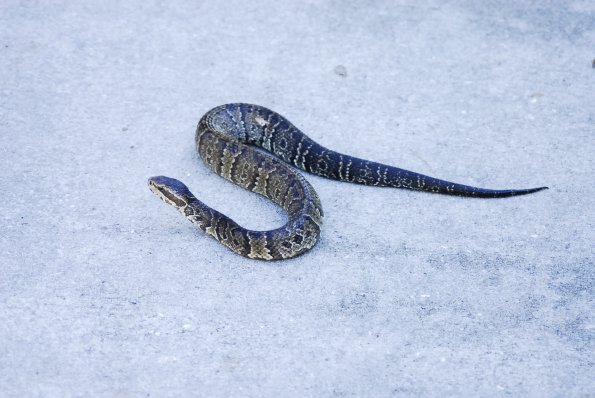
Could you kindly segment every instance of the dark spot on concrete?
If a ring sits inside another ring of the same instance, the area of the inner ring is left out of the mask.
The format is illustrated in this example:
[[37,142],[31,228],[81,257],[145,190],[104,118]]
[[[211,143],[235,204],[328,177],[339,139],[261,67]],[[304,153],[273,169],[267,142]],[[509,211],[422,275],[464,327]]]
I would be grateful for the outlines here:
[[344,65],[338,65],[334,68],[334,72],[338,75],[342,77],[346,77],[347,75],[347,71]]

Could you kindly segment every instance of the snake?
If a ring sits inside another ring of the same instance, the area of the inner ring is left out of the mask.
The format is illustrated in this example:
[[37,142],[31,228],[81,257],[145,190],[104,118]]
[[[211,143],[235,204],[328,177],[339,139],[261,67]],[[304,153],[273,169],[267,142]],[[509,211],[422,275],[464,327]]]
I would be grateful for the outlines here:
[[501,198],[533,193],[549,188],[545,187],[525,189],[486,189],[450,182],[388,165],[354,157],[328,149],[311,139],[280,114],[262,106],[242,103],[232,103],[215,107],[202,116],[197,127],[195,137],[196,151],[211,171],[249,191],[260,194],[283,208],[287,214],[287,222],[279,228],[263,231],[248,230],[227,216],[208,206],[195,197],[184,183],[176,179],[164,176],[150,177],[148,181],[150,190],[166,203],[174,207],[194,225],[237,254],[251,259],[268,260],[280,260],[295,257],[311,249],[319,240],[323,225],[323,211],[319,197],[314,188],[295,168],[330,179],[371,186],[402,188],[457,196],[483,198]]

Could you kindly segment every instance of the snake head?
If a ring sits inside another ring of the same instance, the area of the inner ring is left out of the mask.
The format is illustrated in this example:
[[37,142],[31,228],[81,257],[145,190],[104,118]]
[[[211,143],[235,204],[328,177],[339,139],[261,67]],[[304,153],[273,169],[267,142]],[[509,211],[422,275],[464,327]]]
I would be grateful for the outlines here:
[[171,205],[181,210],[191,202],[195,198],[186,186],[178,180],[169,177],[161,176],[155,176],[149,178],[148,182],[150,190],[166,203]]

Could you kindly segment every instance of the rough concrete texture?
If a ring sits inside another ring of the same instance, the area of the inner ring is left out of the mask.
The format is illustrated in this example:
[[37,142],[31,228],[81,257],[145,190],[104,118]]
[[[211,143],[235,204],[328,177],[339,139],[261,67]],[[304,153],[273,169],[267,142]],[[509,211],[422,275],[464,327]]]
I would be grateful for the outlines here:
[[[1,1],[0,6],[0,193],[0,396],[5,397],[242,397],[595,396],[594,242],[595,74],[595,5],[591,0],[527,1],[271,1]],[[238,257],[199,231],[148,191],[146,178],[159,173],[181,179],[205,202],[255,230],[281,226],[284,213],[262,198],[238,188],[208,171],[193,149],[194,128],[201,115],[215,105],[240,101],[260,104],[281,112],[317,141],[333,149],[463,183],[494,188],[552,187],[535,195],[501,200],[478,200],[353,185],[307,176],[321,196],[326,215],[322,240],[311,252],[292,260],[267,264]]]

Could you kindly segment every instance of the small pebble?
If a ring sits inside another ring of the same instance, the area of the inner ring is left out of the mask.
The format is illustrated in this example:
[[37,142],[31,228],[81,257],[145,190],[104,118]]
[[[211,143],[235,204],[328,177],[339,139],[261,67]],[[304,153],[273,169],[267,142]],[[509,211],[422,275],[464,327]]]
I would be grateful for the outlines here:
[[347,75],[347,71],[344,65],[338,65],[334,68],[334,72],[338,75],[344,77],[348,76]]

